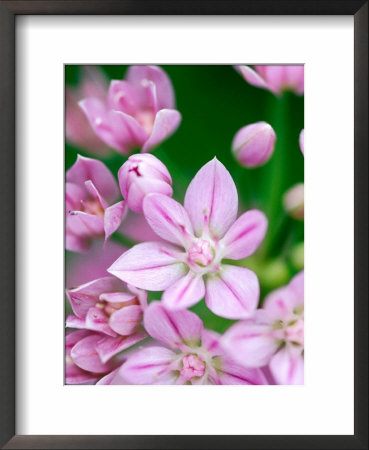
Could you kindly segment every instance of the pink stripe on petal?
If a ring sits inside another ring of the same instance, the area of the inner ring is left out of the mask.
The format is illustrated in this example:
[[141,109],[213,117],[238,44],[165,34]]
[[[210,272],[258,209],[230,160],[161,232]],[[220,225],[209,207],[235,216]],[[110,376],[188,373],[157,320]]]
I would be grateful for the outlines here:
[[168,373],[170,370],[170,366],[176,355],[175,353],[168,349],[163,347],[147,347],[132,354],[122,366],[120,372],[123,379],[132,384],[160,384],[162,383],[167,384],[168,380]]
[[186,266],[182,263],[178,261],[174,255],[178,252],[177,248],[164,243],[154,242],[147,242],[136,245],[119,257],[108,270],[108,272],[136,287],[156,291],[163,290],[167,288],[183,276],[186,272]]
[[265,215],[261,211],[255,210],[250,210],[241,215],[227,232],[222,241],[226,248],[224,256],[226,258],[237,260],[250,256],[257,249],[264,238],[267,228],[267,220]]
[[236,187],[230,174],[221,162],[214,158],[200,169],[191,182],[186,192],[184,204],[185,208],[188,213],[197,236],[200,237],[207,228],[206,222],[209,224],[210,230],[217,238],[222,238],[231,225],[235,220],[237,215],[238,199]]
[[153,193],[146,196],[143,203],[143,208],[145,217],[148,223],[156,234],[162,238],[172,243],[185,246],[193,240],[193,231],[191,223],[185,208],[179,203],[166,195],[158,193]]
[[286,385],[300,385],[304,384],[304,358],[299,354],[295,354],[289,347],[285,347],[278,351],[272,359],[269,366],[272,374],[276,380],[277,384]]
[[203,298],[205,294],[205,285],[202,276],[197,275],[190,271],[188,274],[180,279],[166,290],[163,295],[162,299],[164,303],[169,309],[173,310],[187,308],[195,304]]
[[234,266],[224,265],[219,275],[213,276],[208,276],[206,284],[206,295],[205,300],[207,305],[212,312],[222,317],[233,319],[247,318],[254,312],[257,306],[259,298],[259,282],[254,272],[246,268]]
[[203,326],[201,319],[194,313],[186,310],[171,311],[167,309],[159,302],[152,302],[145,311],[144,316],[144,326],[148,333],[154,338],[174,348],[178,347],[178,344],[190,342],[199,342]]
[[222,345],[232,357],[236,361],[240,364],[247,367],[261,367],[266,365],[277,349],[278,345],[269,335],[269,331],[270,329],[268,325],[256,323],[253,319],[250,319],[245,321],[236,323],[222,336]]
[[137,343],[141,341],[147,337],[147,333],[143,331],[139,331],[129,336],[108,337],[110,336],[101,337],[96,344],[96,350],[102,362],[107,362],[114,356],[119,353],[131,347]]

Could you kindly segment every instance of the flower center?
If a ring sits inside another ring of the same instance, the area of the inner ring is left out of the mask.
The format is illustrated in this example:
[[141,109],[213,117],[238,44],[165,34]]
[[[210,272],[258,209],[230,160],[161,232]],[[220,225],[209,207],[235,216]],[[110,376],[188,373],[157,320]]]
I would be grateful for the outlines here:
[[203,239],[199,239],[188,249],[188,258],[190,262],[196,263],[203,266],[207,266],[213,261],[214,255],[209,241]]
[[122,309],[124,307],[134,305],[138,305],[139,303],[136,297],[134,299],[127,302],[108,302],[104,300],[99,300],[95,305],[95,307],[100,309],[109,317],[115,312],[118,310]]
[[287,328],[286,326],[285,332],[286,340],[293,343],[303,346],[304,344],[304,320],[300,318],[294,322],[295,323],[289,324]]
[[80,210],[87,213],[95,215],[100,217],[104,217],[104,210],[99,201],[95,199],[90,199],[88,200],[81,200],[81,206]]
[[195,377],[201,377],[204,375],[206,366],[204,362],[200,360],[198,356],[191,354],[187,355],[182,359],[183,367],[181,370],[180,374],[184,379],[184,380],[188,381]]
[[150,135],[152,131],[154,123],[155,116],[154,116],[153,112],[146,110],[136,113],[136,118],[140,124],[144,129],[148,135]]

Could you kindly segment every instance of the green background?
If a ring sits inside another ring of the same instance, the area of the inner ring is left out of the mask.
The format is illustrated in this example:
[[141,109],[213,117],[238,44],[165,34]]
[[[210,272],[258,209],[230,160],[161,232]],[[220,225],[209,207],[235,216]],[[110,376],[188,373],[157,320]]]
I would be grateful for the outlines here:
[[[251,208],[258,208],[265,212],[269,221],[268,231],[265,240],[254,256],[236,263],[254,269],[259,278],[261,287],[261,301],[270,290],[287,283],[293,275],[302,269],[304,229],[303,223],[288,217],[283,209],[282,196],[289,187],[304,180],[304,159],[298,144],[299,135],[304,126],[304,97],[287,91],[278,97],[268,91],[247,84],[231,65],[171,65],[161,67],[168,73],[174,87],[177,108],[182,115],[182,122],[177,131],[153,152],[168,168],[173,180],[174,198],[182,202],[189,182],[201,166],[216,156],[229,170],[237,186],[241,212]],[[231,152],[231,145],[234,135],[241,127],[259,121],[265,121],[271,124],[277,136],[274,154],[267,164],[259,168],[249,169],[239,166]],[[199,314],[207,327],[222,332],[233,322],[213,316],[202,301],[191,309]],[[101,67],[109,79],[123,79],[128,66],[107,65]],[[95,157],[66,143],[65,160],[66,171],[75,161],[78,154]],[[65,67],[66,85],[75,85],[79,82],[80,66],[69,65]],[[115,176],[118,170],[127,158],[115,152],[113,156],[103,159]],[[158,293],[149,296],[158,299]],[[67,252],[67,262],[72,255]]]

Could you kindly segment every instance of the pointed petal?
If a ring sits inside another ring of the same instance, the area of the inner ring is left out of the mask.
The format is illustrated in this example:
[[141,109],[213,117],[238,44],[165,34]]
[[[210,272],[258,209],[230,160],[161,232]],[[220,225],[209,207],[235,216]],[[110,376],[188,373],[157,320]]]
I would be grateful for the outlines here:
[[208,276],[206,284],[206,295],[205,300],[208,307],[212,312],[222,317],[233,319],[247,318],[254,312],[257,306],[259,298],[259,282],[254,272],[246,268],[234,266],[224,265],[219,275]]
[[90,180],[103,198],[109,202],[114,200],[118,197],[119,193],[118,185],[112,174],[105,164],[98,160],[78,155],[77,160],[73,166],[66,172],[66,182],[74,183],[84,189],[86,181]]
[[184,206],[188,213],[197,236],[203,235],[205,220],[209,225],[210,230],[219,240],[224,235],[236,218],[238,205],[238,200],[236,187],[230,174],[221,162],[215,158],[200,169],[191,182],[187,190],[185,197]]
[[190,220],[186,211],[180,203],[165,195],[157,193],[153,193],[146,196],[143,203],[144,214],[147,221],[156,234],[162,238],[177,245],[186,246],[193,240],[193,230]]
[[237,66],[237,69],[248,83],[254,86],[271,90],[267,82],[255,71],[250,67],[245,65],[246,66]]
[[108,272],[136,287],[156,291],[164,290],[186,274],[186,266],[180,262],[172,255],[178,252],[177,248],[164,243],[152,242],[147,242],[136,245],[119,257],[108,270]]
[[122,366],[119,374],[128,382],[132,384],[167,384],[168,372],[170,372],[170,365],[176,356],[176,354],[167,348],[161,347],[147,347],[132,354]]
[[139,331],[129,336],[121,336],[115,337],[105,336],[99,339],[96,345],[96,350],[102,362],[105,363],[111,359],[115,355],[129,348],[147,337],[147,333],[143,331]]
[[145,311],[144,316],[144,326],[148,333],[154,338],[174,348],[183,343],[198,343],[200,339],[203,326],[201,319],[194,313],[186,310],[172,311],[168,310],[159,302],[152,302]]
[[174,91],[170,80],[167,74],[158,66],[149,66],[143,65],[139,66],[132,66],[127,70],[126,80],[141,90],[141,94],[144,98],[145,104],[150,104],[148,98],[147,87],[150,81],[155,84],[157,100],[159,109],[166,108],[174,108]]
[[71,357],[74,363],[81,368],[88,371],[96,373],[103,373],[111,370],[111,365],[106,363],[104,364],[100,359],[98,355],[96,350],[96,346],[97,342],[101,339],[101,335],[97,334],[94,334],[79,341],[71,350]]
[[126,336],[130,335],[136,330],[138,326],[141,322],[142,316],[142,310],[141,306],[137,305],[129,305],[131,306],[126,306],[115,312],[110,316],[109,324],[111,328],[117,333],[121,335]]
[[265,323],[259,323],[253,319],[250,319],[245,321],[236,323],[222,336],[222,345],[234,359],[236,361],[246,367],[260,367],[264,366],[268,363],[278,347],[274,339],[269,336],[270,326]]
[[96,384],[97,385],[123,385],[127,383],[122,379],[122,378],[119,373],[120,369],[120,365],[119,367],[111,372],[107,375],[100,379]]
[[130,115],[134,115],[137,111],[140,105],[139,104],[140,99],[136,88],[131,84],[126,81],[112,80],[109,87],[108,96],[108,105],[110,109],[117,110],[125,113]]
[[118,229],[126,214],[128,209],[126,201],[121,201],[109,207],[105,210],[104,218],[104,222],[105,240],[107,239]]
[[265,215],[259,210],[250,210],[241,215],[227,232],[222,241],[223,245],[226,247],[225,250],[224,257],[235,260],[242,259],[249,256],[255,252],[264,238],[267,228],[267,220]]
[[236,363],[232,360],[226,357],[223,361],[222,368],[218,374],[221,381],[223,385],[236,385],[240,384],[245,385],[263,385],[268,384],[266,379],[261,370],[257,369],[247,368],[240,365]]
[[276,380],[277,384],[286,385],[300,385],[304,384],[304,358],[300,354],[296,354],[286,347],[277,352],[271,361],[269,366],[272,374]]
[[72,315],[68,315],[66,319],[66,327],[70,328],[81,329],[86,329],[85,319],[80,318]]
[[162,299],[163,302],[169,309],[174,310],[187,308],[195,304],[203,298],[205,294],[205,285],[201,275],[197,275],[190,271],[187,275],[181,278],[164,292]]
[[152,131],[150,136],[143,146],[141,151],[144,153],[151,151],[151,150],[169,137],[176,131],[180,124],[182,118],[180,113],[176,110],[168,109],[163,109],[158,111],[155,118]]

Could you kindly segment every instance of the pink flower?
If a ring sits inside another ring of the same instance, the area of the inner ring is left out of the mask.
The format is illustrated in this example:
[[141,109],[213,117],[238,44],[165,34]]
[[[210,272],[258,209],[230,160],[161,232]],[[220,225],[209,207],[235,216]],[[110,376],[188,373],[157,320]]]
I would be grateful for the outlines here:
[[283,197],[283,203],[286,213],[295,219],[300,220],[304,220],[304,183],[298,183],[292,187],[287,190]]
[[171,186],[172,180],[170,175],[165,165],[157,158],[150,154],[136,154],[129,157],[127,161],[123,164],[118,173],[119,183],[122,195],[127,202],[130,209],[138,213],[142,213],[142,206],[144,197],[149,193],[157,192],[165,195],[172,196],[173,191]]
[[224,337],[223,344],[237,362],[247,367],[261,367],[269,364],[270,371],[278,384],[303,384],[304,380],[304,272],[302,271],[294,277],[288,285],[272,292],[265,300],[261,309],[257,310],[252,318],[234,325],[227,331]]
[[91,66],[86,66],[82,68],[82,78],[78,87],[66,87],[66,138],[68,142],[91,153],[98,154],[103,154],[107,153],[108,149],[107,145],[96,135],[80,107],[78,103],[81,99],[90,96],[101,99],[105,98],[108,88],[108,81],[102,71],[95,67]]
[[135,148],[141,148],[142,152],[147,152],[151,150],[175,132],[181,122],[181,115],[175,108],[174,92],[169,78],[161,68],[154,66],[131,66],[127,73],[126,80],[120,81],[115,80],[111,82],[107,98],[103,101],[94,97],[87,98],[79,103],[97,136],[108,145],[124,155],[129,153]]
[[125,358],[121,356],[107,362],[102,362],[96,350],[96,345],[101,338],[101,335],[83,330],[72,332],[67,334],[65,339],[66,351],[65,378],[66,384],[127,384],[119,376],[119,370]]
[[256,65],[253,70],[250,66],[244,65],[242,66],[237,66],[235,67],[247,82],[254,86],[264,88],[272,92],[277,95],[279,95],[285,90],[291,90],[298,94],[304,94],[304,65]]
[[147,293],[126,285],[114,277],[106,277],[92,281],[74,289],[67,290],[67,294],[70,304],[75,315],[67,316],[67,327],[90,330],[101,334],[95,344],[96,352],[104,363],[116,354],[142,340],[147,336],[140,326],[142,320],[143,310],[146,306]]
[[72,251],[83,252],[87,250],[93,237],[102,236],[106,239],[119,228],[126,212],[126,203],[122,201],[112,204],[119,196],[119,191],[117,183],[108,168],[101,162],[97,160],[84,157],[79,155],[75,164],[66,172],[66,249]]
[[[107,271],[136,287],[154,291],[165,290],[162,300],[169,309],[187,308],[196,303],[204,297],[207,305],[215,314],[232,319],[249,317],[257,306],[259,295],[259,284],[256,275],[249,269],[222,263],[222,258],[240,260],[254,253],[266,234],[267,222],[265,215],[257,210],[250,210],[236,220],[238,205],[237,191],[231,176],[224,166],[215,158],[199,170],[188,187],[183,206],[168,196],[157,193],[146,195],[143,204],[144,215],[150,226],[160,237],[169,242],[145,242],[135,246],[123,254]],[[206,277],[206,287],[204,281]]]
[[245,167],[257,167],[264,164],[269,160],[273,153],[276,139],[276,135],[272,127],[267,122],[259,122],[245,126],[240,129],[236,134],[233,140],[232,147],[233,154],[238,162]]
[[120,375],[127,383],[136,384],[250,384],[266,384],[266,380],[261,370],[245,368],[233,361],[224,351],[221,346],[218,334],[204,329],[201,319],[195,314],[187,310],[175,311],[168,310],[158,302],[152,302],[145,312],[144,321],[145,328],[150,335],[159,342],[132,352],[120,369]]
[[302,154],[304,155],[304,129],[303,129],[300,134],[299,139],[299,143]]

